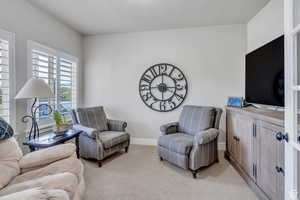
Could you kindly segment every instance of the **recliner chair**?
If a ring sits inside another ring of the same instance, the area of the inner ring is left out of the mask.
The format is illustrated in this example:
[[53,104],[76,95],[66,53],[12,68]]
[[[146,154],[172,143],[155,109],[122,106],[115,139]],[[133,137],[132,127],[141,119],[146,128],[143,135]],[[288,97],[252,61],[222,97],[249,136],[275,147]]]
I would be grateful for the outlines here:
[[98,160],[98,166],[101,167],[103,159],[123,149],[127,152],[129,147],[130,141],[130,136],[125,130],[127,126],[127,123],[123,121],[113,120],[107,119],[106,115],[102,106],[97,107],[83,108],[75,109],[77,110],[72,110],[73,128],[74,129],[83,131],[79,138],[79,147],[80,156],[84,158],[90,158]]
[[184,106],[178,122],[171,123],[161,126],[160,129],[163,135],[159,137],[158,146],[159,155],[161,160],[165,160],[184,169],[189,169],[192,173],[194,178],[196,178],[198,170],[203,167],[208,166],[216,162],[219,162],[218,153],[218,146],[219,124],[222,111],[220,108],[196,106]]

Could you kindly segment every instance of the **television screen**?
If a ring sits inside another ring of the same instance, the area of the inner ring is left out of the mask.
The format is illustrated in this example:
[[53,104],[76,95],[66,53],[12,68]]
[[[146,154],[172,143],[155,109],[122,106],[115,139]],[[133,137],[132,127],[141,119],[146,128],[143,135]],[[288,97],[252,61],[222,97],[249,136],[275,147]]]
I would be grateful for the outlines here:
[[246,84],[245,99],[247,103],[265,104],[266,105],[279,106],[284,107],[284,36],[282,36],[252,52],[246,55]]

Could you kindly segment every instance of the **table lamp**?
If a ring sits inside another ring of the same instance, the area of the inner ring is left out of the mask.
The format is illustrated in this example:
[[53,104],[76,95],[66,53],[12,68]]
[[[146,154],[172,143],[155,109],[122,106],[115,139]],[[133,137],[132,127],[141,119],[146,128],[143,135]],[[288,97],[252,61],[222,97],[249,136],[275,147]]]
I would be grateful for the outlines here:
[[51,106],[47,104],[41,104],[36,107],[35,106],[36,103],[38,98],[49,98],[54,97],[54,94],[49,86],[44,80],[36,78],[30,78],[32,79],[28,80],[15,97],[15,99],[34,99],[33,103],[31,107],[31,111],[30,115],[26,115],[22,117],[22,119],[23,123],[27,123],[29,118],[30,121],[31,119],[31,127],[29,133],[29,140],[33,137],[34,139],[39,136],[39,129],[38,124],[36,118],[36,114],[38,110],[42,107],[46,106],[49,110],[49,111],[47,115],[51,114],[52,110]]

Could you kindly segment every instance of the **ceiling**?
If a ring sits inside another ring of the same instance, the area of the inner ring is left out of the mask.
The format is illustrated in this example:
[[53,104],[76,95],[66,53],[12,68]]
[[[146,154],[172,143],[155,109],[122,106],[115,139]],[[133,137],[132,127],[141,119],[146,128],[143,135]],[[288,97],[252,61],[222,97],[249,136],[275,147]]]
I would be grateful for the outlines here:
[[38,7],[54,16],[64,23],[70,26],[79,32],[86,35],[91,35],[108,33],[127,32],[181,28],[204,26],[217,25],[239,24],[248,22],[257,12],[267,4],[269,0],[27,0]]

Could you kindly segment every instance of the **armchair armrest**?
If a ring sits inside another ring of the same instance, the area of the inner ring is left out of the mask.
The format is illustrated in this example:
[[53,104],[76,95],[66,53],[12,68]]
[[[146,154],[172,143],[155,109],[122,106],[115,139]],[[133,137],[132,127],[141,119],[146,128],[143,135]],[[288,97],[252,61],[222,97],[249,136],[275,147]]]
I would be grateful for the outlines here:
[[98,133],[100,132],[96,129],[84,126],[79,124],[75,124],[74,126],[73,124],[73,129],[76,130],[82,131],[89,137],[93,139],[95,139],[97,135],[97,133]]
[[74,154],[76,150],[76,146],[71,143],[67,143],[69,144],[63,144],[44,149],[37,151],[32,152],[27,154],[20,159],[19,163],[20,167],[22,170],[27,169],[34,168],[46,165],[62,159],[67,158]]
[[210,129],[200,132],[196,134],[194,140],[194,144],[198,145],[201,144],[199,145],[203,144],[206,144],[212,141],[217,138],[219,134],[219,130],[214,128],[210,128]]
[[60,200],[69,200],[68,194],[65,191],[56,189],[47,190],[40,187],[36,187],[38,188],[33,188],[10,194],[0,197],[0,200],[47,200],[51,199]]
[[108,119],[108,126],[109,130],[114,131],[125,131],[126,127],[127,127],[127,123],[124,121],[114,120]]
[[163,132],[161,133],[165,135],[177,132],[178,131],[178,127],[179,123],[177,122],[171,122],[173,123],[169,123],[161,126],[160,129],[160,131]]

